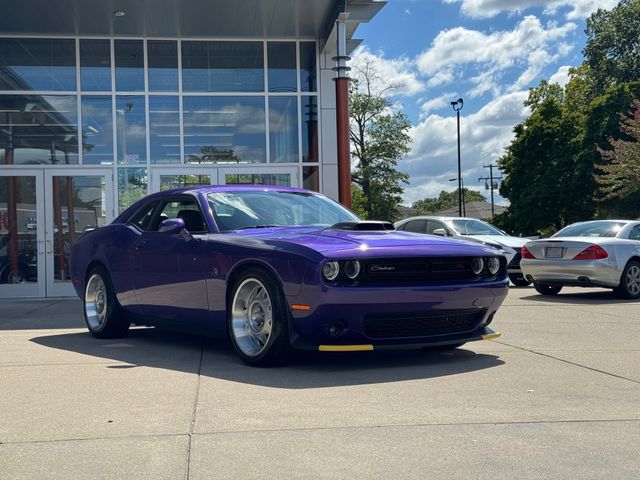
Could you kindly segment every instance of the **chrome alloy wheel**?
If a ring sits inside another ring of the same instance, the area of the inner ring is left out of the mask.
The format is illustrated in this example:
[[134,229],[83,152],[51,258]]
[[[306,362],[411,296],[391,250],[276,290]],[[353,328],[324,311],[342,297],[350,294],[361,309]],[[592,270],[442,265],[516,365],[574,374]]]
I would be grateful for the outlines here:
[[233,298],[231,316],[232,334],[237,345],[244,354],[251,357],[257,356],[264,351],[272,333],[273,323],[272,303],[266,287],[257,278],[248,278],[237,287]]
[[627,289],[629,293],[635,297],[640,295],[640,266],[633,264],[628,268],[625,280]]
[[85,312],[88,324],[92,330],[96,331],[100,330],[106,320],[108,303],[107,296],[106,286],[101,275],[97,274],[93,274],[89,279],[85,291]]

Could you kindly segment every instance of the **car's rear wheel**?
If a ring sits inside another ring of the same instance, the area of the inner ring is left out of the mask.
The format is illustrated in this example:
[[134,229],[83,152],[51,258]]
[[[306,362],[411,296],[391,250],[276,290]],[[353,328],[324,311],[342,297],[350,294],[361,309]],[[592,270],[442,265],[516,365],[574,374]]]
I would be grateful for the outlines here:
[[633,299],[640,298],[640,263],[634,260],[630,260],[626,265],[621,277],[620,285],[614,289],[614,293],[621,298]]
[[125,319],[117,302],[111,282],[108,274],[103,267],[95,267],[88,274],[85,288],[84,303],[84,314],[88,329],[93,336],[99,338],[115,338],[124,336],[127,332],[131,323]]
[[540,294],[545,295],[555,295],[559,293],[562,289],[562,286],[547,285],[543,284],[534,283],[534,287],[536,291]]
[[531,284],[531,282],[527,280],[521,275],[511,274],[513,275],[509,275],[509,279],[515,286],[522,287],[527,286]]
[[270,274],[259,268],[251,268],[242,273],[235,282],[232,290],[228,312],[228,328],[231,341],[235,350],[242,360],[249,365],[261,367],[278,365],[286,362],[291,350],[288,331],[288,313],[284,296],[280,287]]

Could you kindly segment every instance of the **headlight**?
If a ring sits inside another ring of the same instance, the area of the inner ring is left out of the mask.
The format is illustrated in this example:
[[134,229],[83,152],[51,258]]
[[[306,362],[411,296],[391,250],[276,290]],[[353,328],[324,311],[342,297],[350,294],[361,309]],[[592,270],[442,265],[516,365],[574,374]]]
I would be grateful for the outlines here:
[[345,274],[348,278],[353,280],[354,279],[359,275],[361,269],[359,261],[355,260],[356,261],[349,261],[345,262],[344,266],[344,270]]
[[328,280],[331,281],[335,280],[339,274],[339,263],[336,261],[328,261],[323,265],[322,272],[323,276]]
[[472,260],[471,264],[471,268],[474,274],[477,275],[481,274],[484,268],[484,261],[481,257],[477,257]]
[[499,272],[500,268],[500,259],[497,257],[491,257],[487,259],[487,266],[489,271],[491,275],[495,275]]

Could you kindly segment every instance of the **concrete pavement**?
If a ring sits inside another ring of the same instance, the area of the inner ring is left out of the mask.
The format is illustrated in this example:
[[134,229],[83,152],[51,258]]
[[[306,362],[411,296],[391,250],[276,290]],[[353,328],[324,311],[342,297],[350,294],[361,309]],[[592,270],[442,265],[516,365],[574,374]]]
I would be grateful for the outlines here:
[[640,478],[640,310],[640,302],[621,301],[600,290],[565,289],[558,297],[541,297],[531,288],[513,288],[493,324],[504,336],[496,341],[471,343],[450,353],[414,351],[335,354],[301,354],[290,367],[257,370],[243,365],[224,342],[154,329],[133,329],[129,338],[105,341],[91,338],[84,328],[79,300],[0,301],[0,479],[62,478],[71,479],[109,478],[198,479],[227,478],[465,478],[492,479],[589,478],[626,479]]

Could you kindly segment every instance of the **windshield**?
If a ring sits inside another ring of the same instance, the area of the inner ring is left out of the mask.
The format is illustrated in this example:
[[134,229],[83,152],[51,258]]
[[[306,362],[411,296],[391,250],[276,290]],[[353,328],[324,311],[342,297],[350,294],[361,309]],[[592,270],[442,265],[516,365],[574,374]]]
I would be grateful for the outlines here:
[[597,222],[592,222],[570,225],[554,234],[553,237],[583,237],[616,237],[617,233],[627,224],[625,223],[612,221],[595,221]]
[[451,226],[461,235],[498,235],[503,236],[506,234],[498,229],[484,222],[477,220],[457,219],[450,221]]
[[323,196],[304,192],[278,191],[247,190],[243,191],[217,192],[208,194],[208,201],[219,229],[223,231],[251,228],[262,228],[272,226],[328,226],[341,222],[348,222],[359,221],[358,217],[339,204]]

